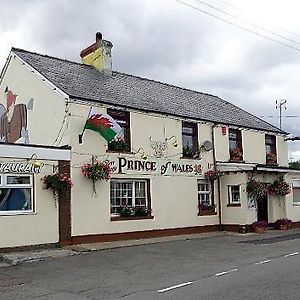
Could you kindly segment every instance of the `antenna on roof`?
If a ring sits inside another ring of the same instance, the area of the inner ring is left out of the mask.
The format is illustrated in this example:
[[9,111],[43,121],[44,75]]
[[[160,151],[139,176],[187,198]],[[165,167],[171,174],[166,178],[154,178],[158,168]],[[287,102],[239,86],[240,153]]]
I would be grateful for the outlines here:
[[284,107],[285,111],[287,108],[286,106],[287,100],[283,99],[279,100],[276,100],[276,109],[279,109],[279,128],[282,129],[282,110]]

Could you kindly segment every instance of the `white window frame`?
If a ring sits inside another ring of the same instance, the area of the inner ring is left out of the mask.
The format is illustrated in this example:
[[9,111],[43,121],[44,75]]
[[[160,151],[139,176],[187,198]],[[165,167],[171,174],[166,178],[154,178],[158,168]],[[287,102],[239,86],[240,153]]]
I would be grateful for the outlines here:
[[[110,180],[112,181],[111,182],[131,183],[132,183],[132,207],[135,207],[136,203],[135,191],[135,187],[136,183],[144,182],[145,184],[145,192],[146,208],[149,208],[151,203],[149,202],[151,201],[149,196],[148,193],[148,189],[151,188],[147,185],[151,184],[149,182],[149,180],[143,179],[123,179],[115,178]],[[112,199],[110,194],[110,212],[111,216],[119,216],[119,214],[117,213],[111,213],[112,205]],[[111,185],[110,188],[111,190]],[[115,207],[117,206],[112,206]],[[139,196],[138,198],[140,198]]]
[[[293,179],[292,182],[293,198],[293,205],[298,206],[300,206],[300,201],[294,201],[294,191],[295,189],[300,190],[300,179]],[[298,182],[298,186],[294,186],[294,182]]]
[[[23,188],[30,189],[31,210],[19,210],[1,211],[0,209],[0,216],[7,215],[13,215],[28,214],[32,214],[35,212],[34,193],[33,174],[28,174],[10,173],[6,173],[4,174],[0,174],[0,181],[1,179],[0,185],[0,189],[3,188],[11,189],[14,188]],[[7,178],[10,176],[30,177],[30,183],[26,184],[7,184]]]
[[[241,186],[239,185],[228,185],[228,200],[229,202],[227,203],[232,204],[241,204]],[[234,187],[238,187],[239,189],[239,201],[233,201],[232,192],[232,188]]]
[[[200,179],[198,180],[197,181],[197,195],[209,195],[209,205],[210,205],[214,204],[212,202],[212,187],[210,182],[206,180]],[[208,190],[203,191],[199,191],[199,184],[206,185],[208,186]],[[198,204],[204,204],[199,200],[199,196],[198,199]]]

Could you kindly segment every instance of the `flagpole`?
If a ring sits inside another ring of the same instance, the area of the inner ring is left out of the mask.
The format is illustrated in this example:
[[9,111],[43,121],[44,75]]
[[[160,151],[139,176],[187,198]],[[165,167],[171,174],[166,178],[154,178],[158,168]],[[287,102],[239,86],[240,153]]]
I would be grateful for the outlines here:
[[[79,144],[82,144],[82,140],[83,136],[84,133],[86,128],[85,129],[85,125],[81,134],[79,134]],[[85,124],[86,126],[86,123],[90,115],[92,108],[91,106],[89,112],[89,113],[86,120]]]

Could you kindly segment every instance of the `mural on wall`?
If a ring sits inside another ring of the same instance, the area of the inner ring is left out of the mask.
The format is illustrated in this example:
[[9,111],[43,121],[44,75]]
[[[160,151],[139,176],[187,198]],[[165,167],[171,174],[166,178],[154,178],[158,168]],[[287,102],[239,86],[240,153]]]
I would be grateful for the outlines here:
[[17,97],[18,96],[6,87],[5,91],[6,97],[6,107],[2,104],[0,104],[0,141],[7,143],[14,143],[18,141],[22,138],[24,143],[27,144],[29,143],[29,136],[27,126],[27,112],[33,109],[33,103],[34,99],[30,99],[27,105],[22,103],[20,104],[16,104]]

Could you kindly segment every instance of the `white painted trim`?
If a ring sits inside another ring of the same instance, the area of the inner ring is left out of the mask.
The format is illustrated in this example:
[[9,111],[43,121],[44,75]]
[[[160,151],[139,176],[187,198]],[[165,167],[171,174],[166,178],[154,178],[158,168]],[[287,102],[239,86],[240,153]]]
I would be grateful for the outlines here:
[[237,172],[240,171],[252,171],[256,165],[257,164],[253,164],[237,163],[218,163],[217,161],[217,166],[218,170],[226,172],[227,171]]
[[[282,169],[263,167],[257,167],[257,171],[275,172],[280,173],[291,173],[291,170],[287,168]],[[300,169],[299,172],[296,173],[300,173]]]
[[14,145],[0,144],[0,157],[9,158],[19,158],[39,160],[63,160],[70,161],[71,157],[71,151],[68,149],[58,149],[48,148],[33,146],[25,146],[18,144]]
[[45,84],[53,90],[60,96],[69,101],[69,95],[67,94],[55,85],[39,72],[36,69],[26,62],[21,58],[12,50],[10,54],[10,57],[16,58],[18,60],[33,73],[37,75]]

